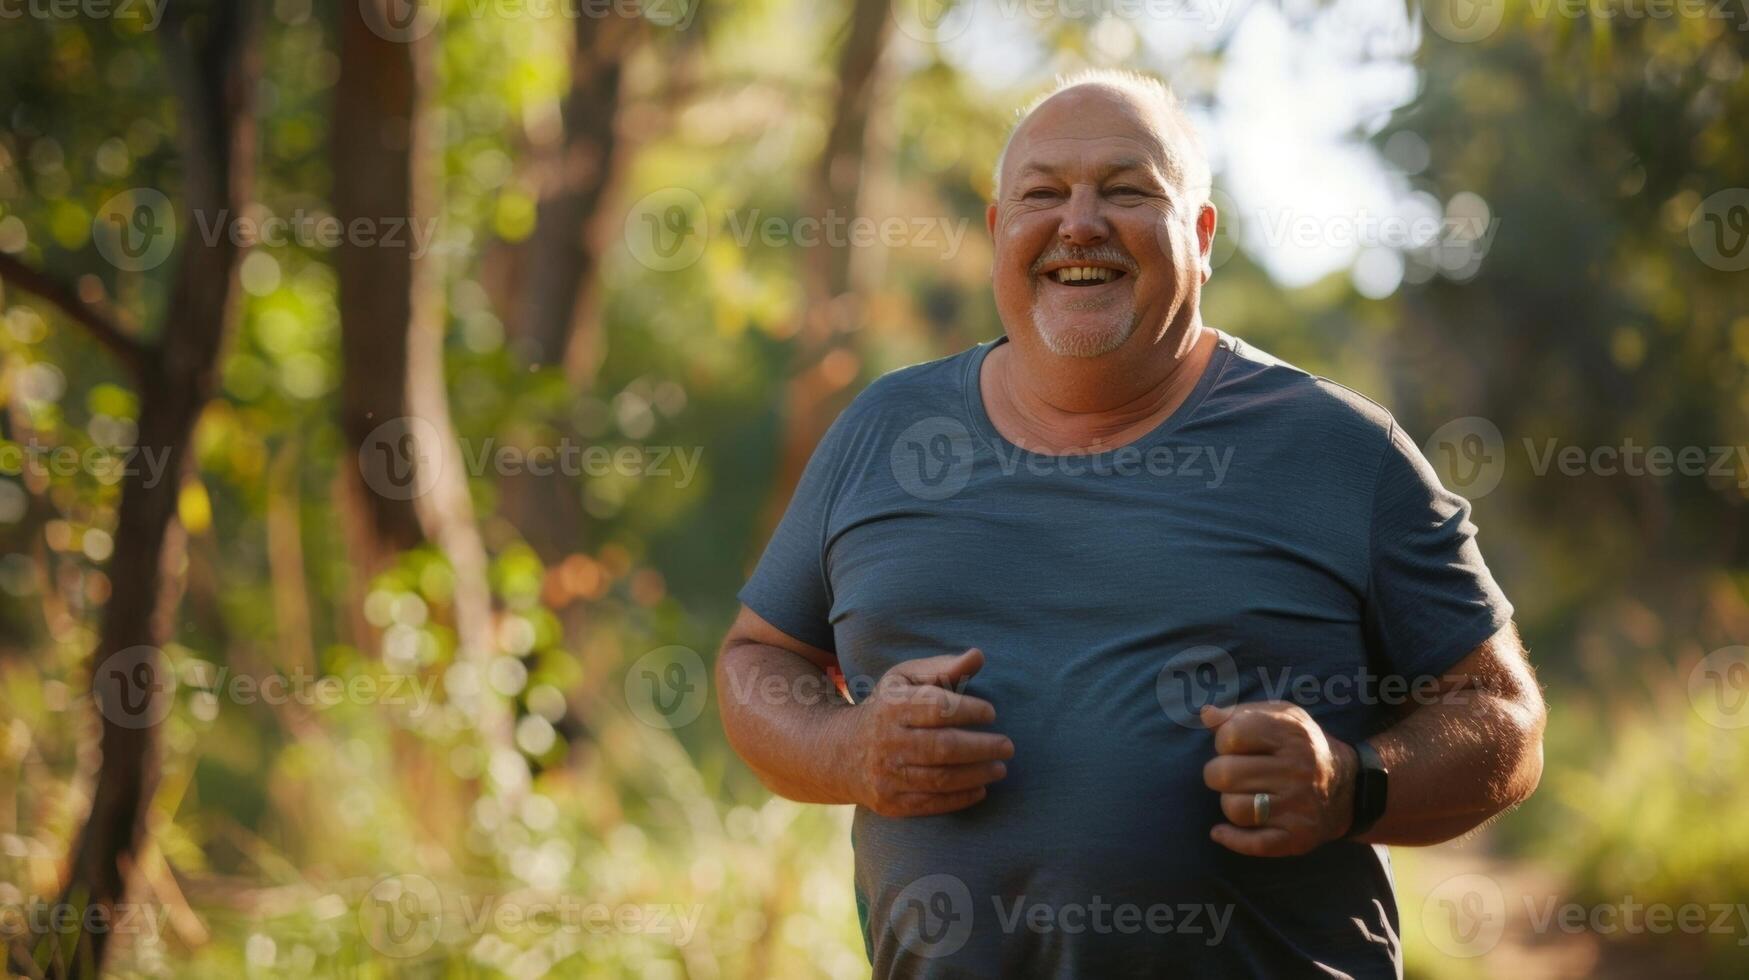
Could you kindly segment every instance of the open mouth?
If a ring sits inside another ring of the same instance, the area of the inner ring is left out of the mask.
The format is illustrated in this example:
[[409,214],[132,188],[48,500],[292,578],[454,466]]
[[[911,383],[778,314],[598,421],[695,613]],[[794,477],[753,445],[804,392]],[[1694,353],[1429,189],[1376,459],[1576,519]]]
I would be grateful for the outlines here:
[[1126,272],[1120,269],[1098,266],[1066,266],[1043,273],[1044,277],[1054,282],[1068,286],[1085,288],[1113,282],[1125,276]]

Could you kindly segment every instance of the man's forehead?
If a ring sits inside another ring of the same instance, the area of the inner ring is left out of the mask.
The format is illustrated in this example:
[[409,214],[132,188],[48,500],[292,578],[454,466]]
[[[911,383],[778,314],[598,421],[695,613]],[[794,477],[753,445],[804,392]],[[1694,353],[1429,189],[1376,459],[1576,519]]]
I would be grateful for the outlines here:
[[1130,135],[1109,134],[1100,136],[1055,136],[1032,140],[1016,146],[1011,156],[1017,174],[1032,172],[1056,173],[1073,169],[1092,168],[1108,172],[1131,170],[1160,171],[1165,149],[1158,139],[1145,139]]
[[1127,93],[1098,86],[1085,86],[1067,90],[1041,104],[1020,126],[1011,143],[1009,157],[1017,164],[1051,160],[1057,164],[1085,162],[1091,157],[1124,156],[1141,160],[1157,169],[1170,153],[1158,113],[1139,103]]

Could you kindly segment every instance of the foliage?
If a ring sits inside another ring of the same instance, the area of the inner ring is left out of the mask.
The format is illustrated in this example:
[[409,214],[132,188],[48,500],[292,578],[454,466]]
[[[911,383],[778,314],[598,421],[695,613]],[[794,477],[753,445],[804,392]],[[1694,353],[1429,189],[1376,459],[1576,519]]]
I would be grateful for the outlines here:
[[[527,368],[494,295],[494,257],[531,234],[539,175],[530,148],[552,126],[568,81],[562,28],[536,17],[478,16],[450,3],[437,64],[446,383],[464,453],[576,437],[610,452],[656,446],[703,454],[695,480],[595,475],[576,486],[589,525],[568,558],[547,568],[503,514],[503,473],[470,472],[470,488],[489,551],[502,656],[481,673],[455,660],[448,565],[421,549],[370,582],[349,565],[336,488],[351,465],[332,403],[342,367],[331,250],[310,241],[258,244],[242,269],[246,301],[177,511],[188,536],[173,662],[178,676],[143,904],[166,913],[162,935],[131,937],[114,969],[126,976],[397,975],[854,976],[867,971],[849,885],[848,813],[772,800],[723,744],[713,709],[673,730],[637,720],[625,694],[646,652],[677,644],[709,657],[765,529],[800,307],[798,246],[736,240],[737,221],[798,218],[826,128],[845,6],[763,2],[704,6],[688,37],[663,36],[626,62],[640,143],[609,223],[652,194],[683,187],[703,200],[710,238],[698,261],[676,271],[652,268],[621,240],[602,259],[601,368],[582,391],[557,367]],[[1695,209],[1714,192],[1749,186],[1749,92],[1740,22],[1710,17],[1653,21],[1550,16],[1513,2],[1501,30],[1479,44],[1419,38],[1416,98],[1354,134],[1388,160],[1401,132],[1424,143],[1428,164],[1394,175],[1444,208],[1468,193],[1501,222],[1477,262],[1440,268],[1438,253],[1405,251],[1400,288],[1369,298],[1345,271],[1291,288],[1246,248],[1220,265],[1205,299],[1209,322],[1382,400],[1419,441],[1449,420],[1479,415],[1499,425],[1511,460],[1500,488],[1475,503],[1485,551],[1512,598],[1555,708],[1542,793],[1488,836],[1497,859],[1553,870],[1576,900],[1717,901],[1749,895],[1745,740],[1692,711],[1686,684],[1701,655],[1749,636],[1745,479],[1634,479],[1535,473],[1521,444],[1749,445],[1749,276],[1697,261],[1688,236]],[[97,463],[0,472],[0,910],[54,894],[61,858],[89,800],[94,726],[87,665],[104,601],[130,584],[104,574],[116,523],[118,453],[132,443],[138,402],[119,367],[65,319],[10,289],[0,296],[0,451],[61,446]],[[166,301],[163,275],[115,268],[91,236],[106,200],[133,187],[180,196],[175,109],[152,32],[136,20],[35,18],[7,26],[0,47],[0,245],[152,325]],[[849,385],[994,335],[983,202],[1007,111],[1053,72],[1099,58],[1112,29],[1074,19],[1041,25],[1014,56],[1027,85],[990,86],[951,48],[895,38],[867,175],[869,212],[960,223],[964,246],[860,250],[868,323],[847,340]],[[276,0],[264,34],[258,202],[264,216],[326,213],[327,119],[338,69],[327,5]],[[622,931],[599,937],[474,921],[486,903],[525,910],[564,896],[610,906],[700,907],[697,943]],[[414,954],[384,939],[373,909],[408,876],[429,880],[447,899],[444,935]],[[536,774],[526,795],[507,793],[461,705],[487,688],[517,703],[517,748]],[[238,677],[429,691],[428,711],[374,697],[273,705],[234,694]],[[1218,107],[1219,36],[1192,54],[1178,81],[1192,99]],[[1412,974],[1465,976],[1477,964],[1432,953],[1405,913]],[[1131,45],[1137,68],[1172,67],[1146,45]],[[1405,875],[1404,910],[1430,882]]]

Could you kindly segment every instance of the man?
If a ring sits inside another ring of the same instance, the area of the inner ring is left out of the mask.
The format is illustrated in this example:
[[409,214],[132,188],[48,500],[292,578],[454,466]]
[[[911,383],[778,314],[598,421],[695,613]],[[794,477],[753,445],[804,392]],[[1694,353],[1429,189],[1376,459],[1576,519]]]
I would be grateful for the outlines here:
[[[1398,918],[1385,844],[1427,845],[1461,835],[1528,797],[1540,778],[1544,706],[1503,597],[1478,553],[1467,502],[1443,490],[1416,447],[1382,407],[1202,324],[1198,306],[1216,226],[1206,163],[1171,93],[1144,77],[1106,72],[1067,82],[1024,114],[1003,154],[987,223],[995,245],[993,286],[1006,337],[880,378],[831,426],[751,580],[718,661],[719,699],[730,742],[773,792],[804,802],[855,804],[856,896],[876,977],[1117,976],[1401,976]],[[836,668],[855,699],[815,697]]]

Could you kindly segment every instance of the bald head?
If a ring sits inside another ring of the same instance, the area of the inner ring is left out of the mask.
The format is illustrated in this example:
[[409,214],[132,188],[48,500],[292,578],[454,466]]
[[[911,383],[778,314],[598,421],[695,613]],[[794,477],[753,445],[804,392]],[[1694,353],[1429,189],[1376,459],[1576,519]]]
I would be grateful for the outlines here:
[[1086,122],[1097,108],[1099,118],[1119,120],[1137,144],[1155,158],[1149,162],[1194,204],[1208,199],[1211,183],[1209,167],[1201,143],[1175,95],[1159,80],[1133,72],[1097,69],[1060,79],[1052,89],[1036,98],[1021,111],[997,159],[993,179],[993,196],[998,199],[1011,176],[1005,172],[1015,156],[1012,151],[1016,144],[1031,139],[1086,138]]

